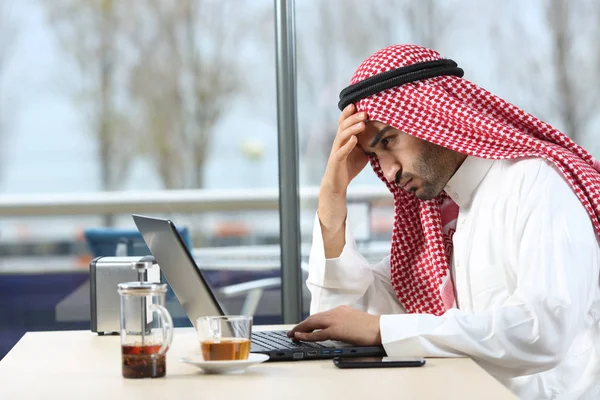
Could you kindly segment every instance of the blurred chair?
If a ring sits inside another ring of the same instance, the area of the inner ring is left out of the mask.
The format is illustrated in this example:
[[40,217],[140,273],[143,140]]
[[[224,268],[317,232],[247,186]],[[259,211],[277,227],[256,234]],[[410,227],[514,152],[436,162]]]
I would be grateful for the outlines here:
[[[280,303],[281,289],[281,279],[279,275],[275,277],[264,278],[226,286],[219,289],[217,293],[220,298],[224,300],[229,300],[238,297],[245,297],[238,314],[255,316],[260,303],[270,302],[274,298],[266,299],[262,299],[267,292],[275,290],[279,292],[277,302]],[[310,302],[310,295],[307,290],[303,290],[303,308],[302,313],[304,318],[308,317]],[[304,283],[308,276],[308,263],[304,261],[301,262],[302,282],[301,284],[304,289]],[[280,321],[273,321],[267,315],[267,320],[263,323],[280,323]]]
[[254,316],[261,299],[265,290],[276,289],[280,289],[281,283],[281,279],[277,277],[274,277],[245,282],[231,285],[221,288],[218,293],[222,296],[227,299],[237,296],[245,295],[246,297],[239,313],[242,315],[249,315]]

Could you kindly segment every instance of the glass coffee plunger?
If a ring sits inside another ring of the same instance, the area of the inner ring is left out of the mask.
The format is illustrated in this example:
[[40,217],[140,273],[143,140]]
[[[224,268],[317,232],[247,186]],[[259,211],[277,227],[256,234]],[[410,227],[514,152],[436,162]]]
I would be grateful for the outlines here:
[[134,264],[141,281],[122,283],[118,285],[121,309],[120,328],[122,355],[122,375],[126,378],[154,378],[166,376],[166,353],[171,345],[173,332],[173,322],[170,314],[164,306],[167,288],[166,284],[143,281],[144,271],[148,266],[146,262]]

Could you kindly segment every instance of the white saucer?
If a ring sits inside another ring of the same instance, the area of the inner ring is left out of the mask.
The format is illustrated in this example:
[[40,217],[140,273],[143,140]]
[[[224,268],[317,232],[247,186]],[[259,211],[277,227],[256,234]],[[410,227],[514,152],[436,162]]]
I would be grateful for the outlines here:
[[255,364],[261,363],[269,359],[269,356],[265,354],[250,353],[247,360],[234,360],[208,361],[204,360],[200,354],[191,354],[190,356],[181,358],[179,361],[193,365],[201,369],[207,373],[224,373],[244,370],[249,367]]

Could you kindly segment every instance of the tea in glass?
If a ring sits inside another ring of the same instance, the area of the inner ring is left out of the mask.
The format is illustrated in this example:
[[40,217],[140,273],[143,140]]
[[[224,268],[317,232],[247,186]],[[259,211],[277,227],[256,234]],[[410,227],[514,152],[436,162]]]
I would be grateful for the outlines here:
[[249,355],[251,344],[252,317],[248,316],[210,316],[198,318],[196,326],[198,333],[202,355],[204,360],[247,360]]
[[166,355],[160,353],[162,345],[143,345],[122,345],[122,376],[126,378],[156,378],[166,376]]

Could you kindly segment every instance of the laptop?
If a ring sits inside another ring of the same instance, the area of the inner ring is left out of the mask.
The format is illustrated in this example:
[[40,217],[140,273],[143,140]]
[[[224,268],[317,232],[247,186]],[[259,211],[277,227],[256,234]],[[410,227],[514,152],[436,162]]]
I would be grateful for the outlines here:
[[[204,316],[221,315],[225,314],[212,289],[184,243],[172,221],[133,214],[133,219],[145,242],[159,265],[161,270],[191,322],[195,327],[197,318]],[[269,355],[269,361],[279,361],[317,359],[328,359],[340,356],[386,356],[383,346],[355,346],[347,343],[336,341],[311,342],[293,341],[288,338],[285,331],[278,331],[252,332],[251,345],[251,352]]]

